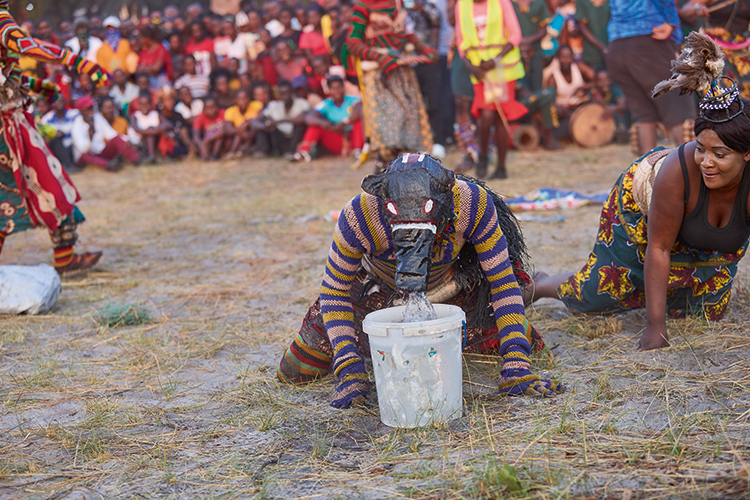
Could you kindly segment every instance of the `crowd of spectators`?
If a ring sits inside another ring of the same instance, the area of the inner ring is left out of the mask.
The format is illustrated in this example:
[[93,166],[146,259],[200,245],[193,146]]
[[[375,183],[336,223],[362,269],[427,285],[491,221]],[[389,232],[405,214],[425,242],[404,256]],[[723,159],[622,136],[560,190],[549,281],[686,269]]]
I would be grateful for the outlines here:
[[[53,150],[69,170],[91,164],[116,171],[123,161],[148,163],[194,154],[207,161],[246,154],[258,157],[282,155],[293,161],[307,161],[322,154],[355,155],[366,142],[356,70],[345,70],[340,57],[350,21],[353,0],[321,0],[303,3],[298,0],[243,1],[237,15],[219,16],[194,3],[182,11],[173,6],[138,17],[96,16],[61,22],[55,27],[45,20],[23,22],[22,28],[39,38],[62,45],[99,64],[113,76],[108,87],[95,87],[86,74],[73,75],[58,67],[21,59],[26,74],[56,80],[64,96],[50,108],[41,102],[36,107],[38,118],[51,132],[46,135]],[[512,5],[522,32],[521,52],[527,76],[516,83],[517,94],[532,112],[522,119],[540,129],[543,146],[554,150],[567,135],[567,121],[578,106],[591,101],[602,103],[608,115],[615,115],[622,133],[629,125],[624,98],[607,74],[605,63],[608,47],[607,27],[610,17],[609,0],[502,0],[502,7]],[[453,100],[450,63],[456,56],[453,22],[455,0],[403,0],[408,10],[407,28],[439,52],[439,64],[418,64],[415,68],[437,146],[433,153],[442,157],[445,145],[453,143],[458,115],[468,115],[460,99]],[[554,99],[543,99],[553,89]]]

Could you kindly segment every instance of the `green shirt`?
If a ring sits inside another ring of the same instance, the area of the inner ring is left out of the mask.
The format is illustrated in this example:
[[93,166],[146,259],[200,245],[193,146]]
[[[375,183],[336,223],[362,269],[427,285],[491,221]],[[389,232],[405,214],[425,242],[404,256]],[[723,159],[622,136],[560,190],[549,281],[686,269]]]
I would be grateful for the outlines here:
[[[523,37],[528,37],[537,33],[549,23],[549,14],[545,0],[532,0],[528,8],[523,8],[514,0],[513,1],[513,7],[519,22]],[[535,54],[541,54],[541,39],[531,46]]]
[[[608,0],[604,0],[600,2],[592,2],[592,0],[575,0],[576,11],[575,18],[579,23],[585,22],[589,30],[597,40],[599,40],[604,46],[608,46],[608,37],[607,28],[610,17],[610,6]],[[604,55],[583,36],[583,62],[595,69],[605,68]]]

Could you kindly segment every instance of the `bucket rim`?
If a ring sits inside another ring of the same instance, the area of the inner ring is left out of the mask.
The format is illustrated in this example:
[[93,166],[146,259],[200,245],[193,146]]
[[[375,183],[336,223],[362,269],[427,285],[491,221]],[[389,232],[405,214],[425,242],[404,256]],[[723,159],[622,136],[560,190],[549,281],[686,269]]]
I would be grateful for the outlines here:
[[463,328],[466,316],[464,311],[458,306],[447,304],[433,304],[439,316],[437,319],[410,323],[404,323],[392,321],[377,321],[377,317],[388,313],[393,314],[404,310],[407,306],[397,306],[381,309],[367,314],[362,323],[362,330],[369,336],[387,337],[391,330],[400,331],[404,337],[428,336]]

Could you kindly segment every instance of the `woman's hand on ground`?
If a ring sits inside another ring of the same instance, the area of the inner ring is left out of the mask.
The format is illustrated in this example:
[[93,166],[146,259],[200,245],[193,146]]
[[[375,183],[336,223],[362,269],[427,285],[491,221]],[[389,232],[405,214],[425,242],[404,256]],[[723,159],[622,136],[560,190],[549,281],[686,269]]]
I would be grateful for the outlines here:
[[647,326],[639,342],[638,349],[643,351],[662,348],[670,346],[666,324],[655,326]]
[[337,387],[332,396],[330,405],[336,408],[344,409],[363,404],[366,400],[369,394],[370,386],[366,375],[363,375],[364,379],[350,384],[343,388]]
[[502,396],[516,396],[549,397],[565,392],[565,386],[558,381],[553,379],[544,379],[525,368],[520,369],[504,369],[501,373],[501,380],[499,384],[499,391]]
[[349,358],[335,361],[333,372],[336,382],[336,387],[331,399],[331,406],[341,409],[348,408],[354,405],[363,403],[370,391],[370,385],[363,359],[358,356],[350,356]]

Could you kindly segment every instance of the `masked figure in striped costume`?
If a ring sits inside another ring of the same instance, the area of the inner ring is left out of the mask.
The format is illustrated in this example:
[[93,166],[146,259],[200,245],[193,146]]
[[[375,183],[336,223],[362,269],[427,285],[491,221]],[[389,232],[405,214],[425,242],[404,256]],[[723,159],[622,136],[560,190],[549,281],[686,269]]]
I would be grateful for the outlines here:
[[101,252],[74,254],[73,247],[77,239],[76,226],[85,219],[75,206],[80,196],[58,159],[52,154],[38,132],[32,115],[26,111],[31,93],[53,101],[60,89],[52,82],[24,77],[18,61],[20,56],[30,57],[45,63],[62,64],[78,72],[87,72],[95,82],[105,82],[108,76],[98,65],[76,55],[67,50],[29,36],[20,29],[8,11],[8,1],[0,1],[0,65],[4,79],[0,89],[0,185],[0,252],[7,234],[43,225],[49,230],[54,248],[54,266],[60,274],[82,271],[94,267],[101,258]]
[[529,355],[544,348],[544,342],[526,320],[518,279],[524,283],[530,282],[525,270],[525,246],[517,221],[499,197],[482,186],[465,178],[456,179],[453,173],[427,154],[404,153],[392,162],[384,173],[366,177],[361,184],[365,192],[352,199],[341,213],[331,248],[319,298],[307,313],[299,333],[281,360],[277,377],[288,383],[307,382],[332,371],[336,383],[331,405],[344,409],[370,392],[363,357],[369,355],[368,338],[362,331],[362,321],[369,312],[391,306],[395,300],[410,292],[426,292],[431,301],[456,305],[463,308],[467,316],[465,352],[496,352],[502,357],[503,365],[500,393],[510,395],[552,395],[565,389],[556,381],[542,379],[530,371]]

